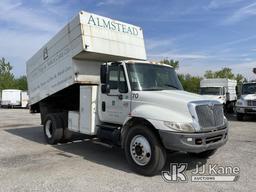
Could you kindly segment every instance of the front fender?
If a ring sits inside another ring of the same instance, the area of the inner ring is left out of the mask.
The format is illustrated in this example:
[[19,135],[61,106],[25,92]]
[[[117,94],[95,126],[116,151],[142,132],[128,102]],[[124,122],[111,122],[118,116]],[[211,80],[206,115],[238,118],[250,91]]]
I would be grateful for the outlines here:
[[136,107],[131,111],[131,116],[147,119],[149,121],[153,120],[160,121],[180,122],[191,122],[193,121],[191,116],[187,108],[187,111],[181,110],[179,108],[171,109],[165,108],[147,104],[143,104]]

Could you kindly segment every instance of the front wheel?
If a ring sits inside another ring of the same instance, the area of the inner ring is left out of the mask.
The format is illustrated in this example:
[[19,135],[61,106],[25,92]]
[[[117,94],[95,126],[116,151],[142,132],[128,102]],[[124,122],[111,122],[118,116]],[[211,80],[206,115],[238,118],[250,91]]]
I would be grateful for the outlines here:
[[126,159],[127,159],[128,163],[134,171],[140,174],[148,176],[151,176],[162,170],[165,164],[166,160],[166,152],[165,150],[159,141],[156,135],[144,125],[138,125],[140,126],[135,126],[130,128],[125,139],[124,147]]

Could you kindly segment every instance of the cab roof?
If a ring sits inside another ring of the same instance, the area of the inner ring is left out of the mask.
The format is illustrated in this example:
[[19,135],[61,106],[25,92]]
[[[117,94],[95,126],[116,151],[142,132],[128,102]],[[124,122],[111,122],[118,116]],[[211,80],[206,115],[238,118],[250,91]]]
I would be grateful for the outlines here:
[[173,68],[171,65],[168,65],[163,63],[150,61],[135,60],[123,60],[125,61],[121,61],[127,64],[133,64],[137,63],[142,64],[152,64],[165,66]]

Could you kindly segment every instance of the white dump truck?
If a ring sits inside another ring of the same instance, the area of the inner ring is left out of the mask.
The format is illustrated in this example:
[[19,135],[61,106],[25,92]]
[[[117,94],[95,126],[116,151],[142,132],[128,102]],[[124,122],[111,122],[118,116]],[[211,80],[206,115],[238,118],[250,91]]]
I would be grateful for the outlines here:
[[214,99],[217,100],[222,103],[225,108],[227,111],[228,112],[233,112],[234,110],[235,103],[237,99],[236,86],[237,88],[237,82],[238,81],[225,78],[215,78],[211,79],[204,79],[200,81],[200,94],[209,97],[210,99]]
[[223,108],[220,102],[206,99],[202,96],[184,91],[173,68],[168,65],[146,61],[146,55],[142,29],[139,27],[86,12],[82,11],[33,56],[27,62],[27,74],[30,99],[30,108],[32,112],[40,112],[46,140],[50,145],[66,141],[70,136],[70,131],[81,133],[97,138],[102,141],[106,141],[123,148],[129,165],[138,173],[145,175],[153,175],[162,169],[166,161],[166,151],[182,151],[203,157],[211,155],[221,146],[226,143],[228,136],[228,124],[223,112]]
[[1,107],[10,107],[8,108],[20,107],[24,108],[28,107],[28,95],[26,91],[24,91],[16,89],[4,89],[6,90],[2,90],[2,94]]

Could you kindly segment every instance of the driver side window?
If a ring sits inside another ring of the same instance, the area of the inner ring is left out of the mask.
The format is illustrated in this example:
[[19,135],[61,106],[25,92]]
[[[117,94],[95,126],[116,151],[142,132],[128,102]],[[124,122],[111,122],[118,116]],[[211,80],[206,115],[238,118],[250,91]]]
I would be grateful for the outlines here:
[[114,65],[109,67],[109,83],[110,89],[119,89],[119,92],[122,93],[127,93],[128,91],[128,89],[127,84],[123,67],[119,65]]

